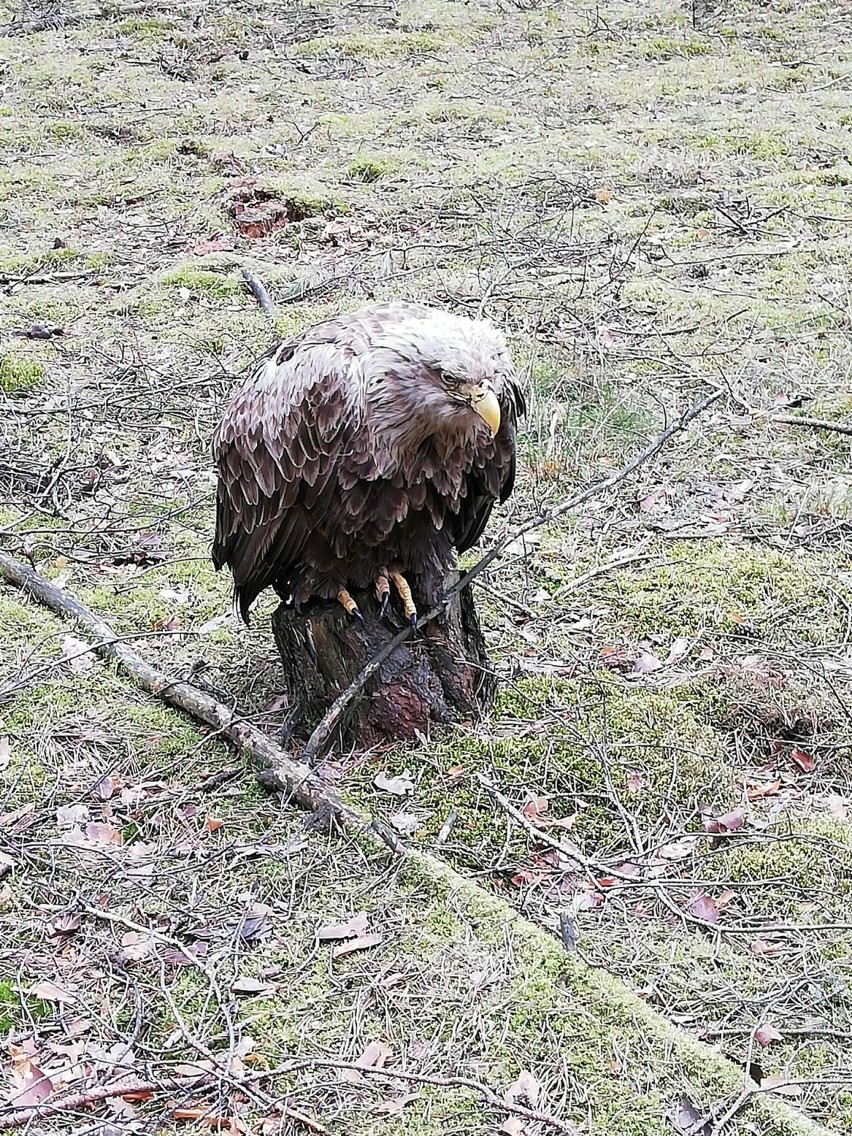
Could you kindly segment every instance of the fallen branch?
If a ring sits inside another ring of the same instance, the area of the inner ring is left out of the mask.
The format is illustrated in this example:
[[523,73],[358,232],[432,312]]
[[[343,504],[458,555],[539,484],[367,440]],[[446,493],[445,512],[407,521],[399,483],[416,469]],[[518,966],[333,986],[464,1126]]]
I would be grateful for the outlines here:
[[31,567],[0,551],[0,574],[56,613],[73,618],[81,628],[96,639],[89,648],[101,656],[118,662],[127,674],[150,694],[167,702],[212,727],[247,757],[259,781],[265,788],[284,793],[287,799],[312,812],[331,809],[337,818],[363,827],[369,823],[331,788],[321,783],[308,767],[296,761],[266,735],[222,703],[188,683],[175,679],[147,663],[118,637],[104,620],[62,589],[48,581]]
[[783,414],[774,414],[769,417],[769,422],[807,427],[815,429],[835,432],[847,435],[852,435],[852,423],[846,423],[812,417]]
[[100,1102],[126,1096],[195,1088],[205,1084],[214,1083],[215,1079],[209,1072],[186,1077],[166,1078],[159,1081],[121,1081],[111,1085],[98,1086],[86,1091],[57,1098],[54,1102],[47,1101],[36,1106],[18,1109],[13,1108],[0,1118],[0,1132],[47,1120],[61,1113],[74,1112]]
[[257,301],[262,311],[273,321],[276,316],[276,310],[274,305],[265,286],[260,280],[250,269],[242,267],[242,275],[247,286]]
[[[417,621],[416,630],[421,628],[443,613],[454,596],[485,571],[506,549],[514,541],[575,509],[589,499],[602,493],[624,480],[660,451],[674,435],[681,432],[713,403],[727,392],[723,389],[717,389],[696,403],[665,429],[650,443],[617,471],[604,480],[597,482],[563,502],[538,514],[500,539],[488,552],[445,593],[440,603]],[[415,629],[407,626],[379,652],[334,702],[313,731],[302,753],[302,760],[309,766],[321,751],[344,712],[365,684],[397,647],[409,638]]]

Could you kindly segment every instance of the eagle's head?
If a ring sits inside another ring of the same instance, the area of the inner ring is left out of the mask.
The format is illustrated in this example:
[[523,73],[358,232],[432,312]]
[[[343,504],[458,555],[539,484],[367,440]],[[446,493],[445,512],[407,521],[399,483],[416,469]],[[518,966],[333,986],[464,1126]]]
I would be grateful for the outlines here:
[[428,318],[399,316],[387,326],[376,345],[404,359],[407,365],[402,371],[388,366],[386,373],[392,373],[397,415],[406,418],[412,430],[425,429],[431,434],[447,433],[458,439],[480,435],[484,425],[490,438],[496,436],[501,424],[500,397],[514,373],[503,335],[489,322],[460,317],[439,309],[430,309]]

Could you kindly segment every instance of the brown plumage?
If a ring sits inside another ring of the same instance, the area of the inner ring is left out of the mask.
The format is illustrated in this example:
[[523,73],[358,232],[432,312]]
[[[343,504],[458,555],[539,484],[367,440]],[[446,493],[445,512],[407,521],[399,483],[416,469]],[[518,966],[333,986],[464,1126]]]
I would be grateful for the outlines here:
[[514,483],[517,417],[526,410],[502,334],[490,324],[407,303],[378,304],[323,322],[277,345],[262,358],[228,406],[214,436],[214,456],[218,469],[216,533],[212,553],[217,569],[228,564],[234,577],[236,605],[245,620],[255,598],[270,585],[283,599],[342,598],[341,589],[371,587],[388,572],[409,578],[415,593],[430,605],[438,599],[454,550],[463,551],[478,541],[496,501],[508,498]]

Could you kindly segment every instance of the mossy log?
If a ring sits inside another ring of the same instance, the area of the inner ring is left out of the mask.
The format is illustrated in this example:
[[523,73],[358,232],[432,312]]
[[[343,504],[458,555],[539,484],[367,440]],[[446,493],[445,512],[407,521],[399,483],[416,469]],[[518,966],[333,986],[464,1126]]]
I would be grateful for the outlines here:
[[[446,614],[431,621],[396,648],[353,700],[329,740],[331,744],[366,748],[381,742],[413,738],[436,728],[465,720],[476,720],[493,702],[496,686],[470,589],[463,589],[454,599]],[[352,593],[364,618],[353,618],[337,603],[310,604],[299,615],[290,604],[282,604],[272,615],[272,626],[282,665],[288,712],[282,734],[287,738],[306,738],[334,701],[403,626],[402,616],[392,607],[382,620],[378,602],[371,592]]]

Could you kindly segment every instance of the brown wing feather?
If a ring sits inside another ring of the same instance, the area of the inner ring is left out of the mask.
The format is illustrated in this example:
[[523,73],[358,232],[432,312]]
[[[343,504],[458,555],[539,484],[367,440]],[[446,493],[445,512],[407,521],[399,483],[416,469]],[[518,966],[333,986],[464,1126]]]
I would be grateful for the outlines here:
[[294,567],[310,540],[317,540],[317,530],[328,510],[336,464],[349,443],[352,429],[345,387],[347,376],[339,370],[323,373],[316,383],[296,375],[286,344],[260,362],[252,377],[263,376],[263,382],[250,379],[230,404],[213,438],[213,454],[218,468],[217,511],[212,557],[216,569],[229,565],[234,579],[235,600],[245,621],[255,597]]

